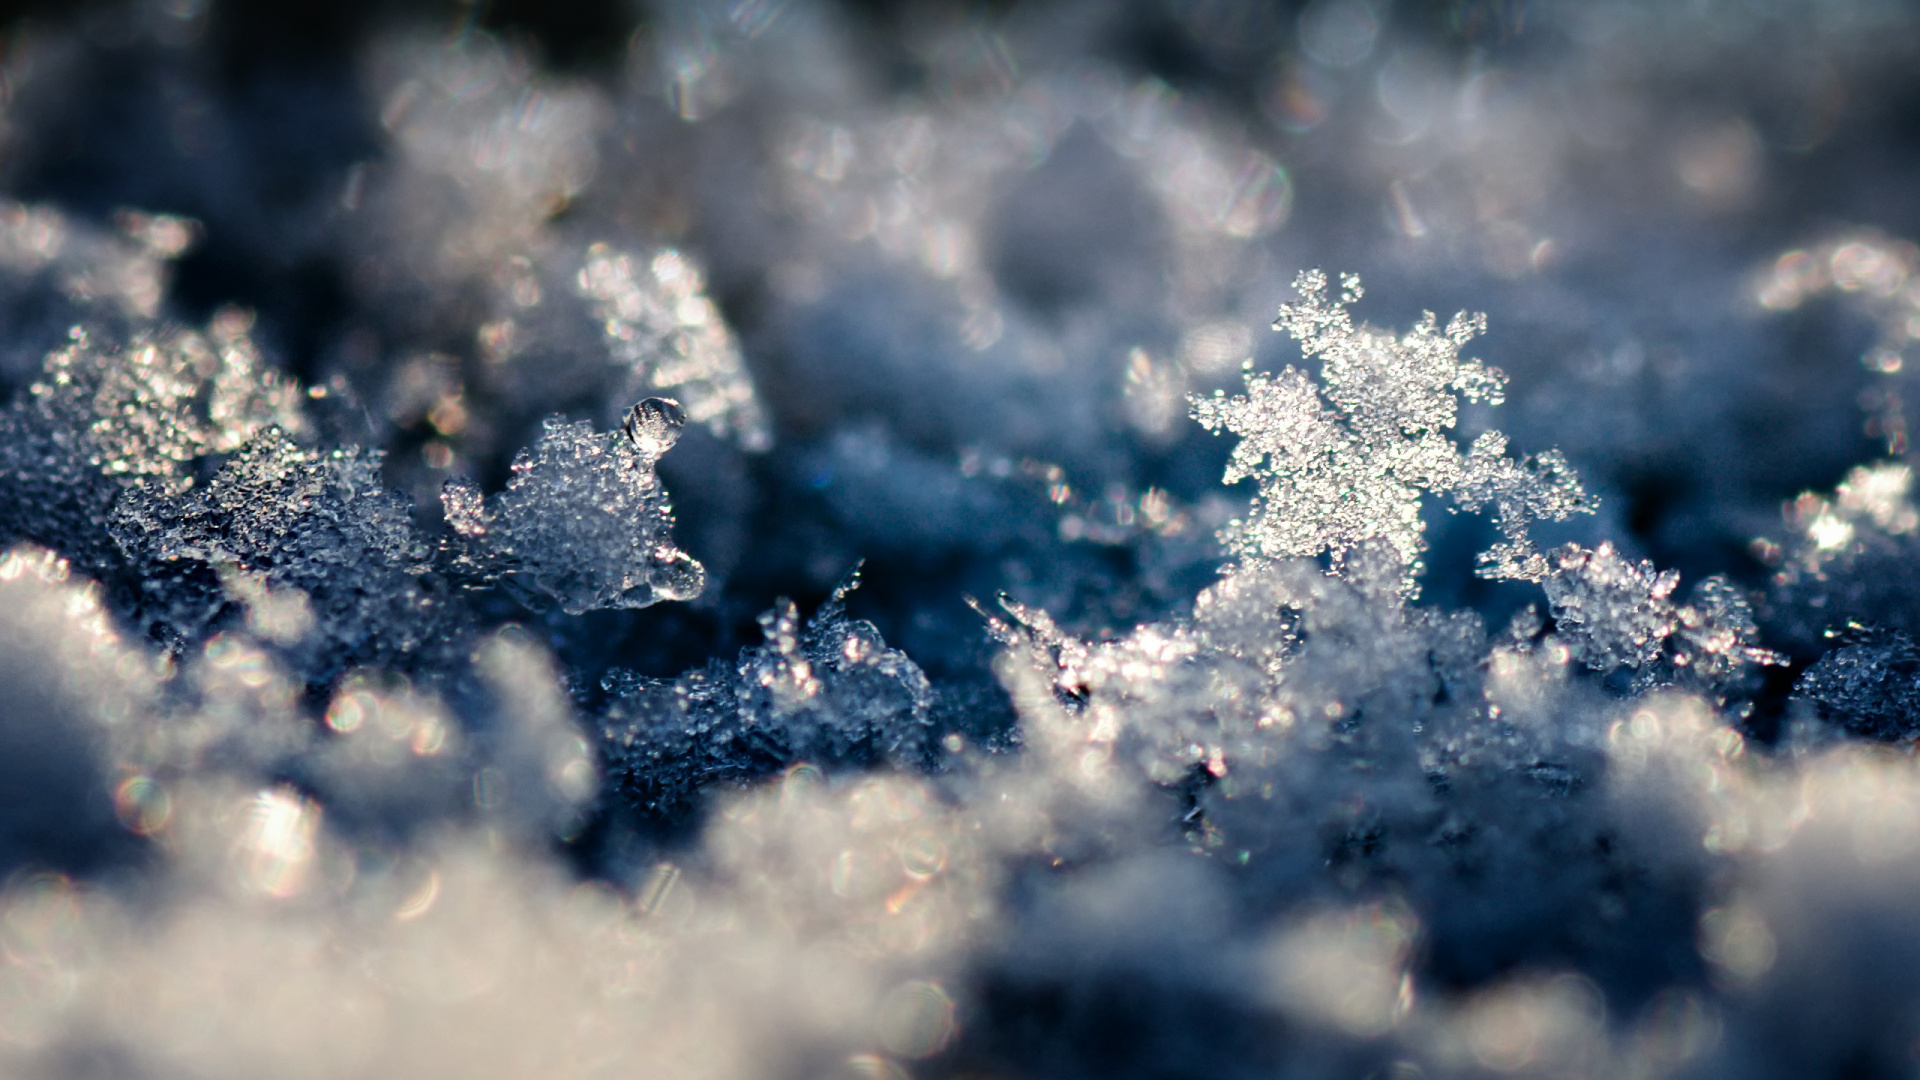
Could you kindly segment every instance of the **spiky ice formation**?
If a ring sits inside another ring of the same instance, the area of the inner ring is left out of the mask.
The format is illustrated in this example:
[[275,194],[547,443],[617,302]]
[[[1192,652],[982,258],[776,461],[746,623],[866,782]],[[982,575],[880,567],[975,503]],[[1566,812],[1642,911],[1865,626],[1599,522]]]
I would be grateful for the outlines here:
[[536,445],[516,458],[505,492],[483,503],[471,483],[450,482],[441,496],[450,526],[473,547],[475,563],[521,590],[551,599],[572,615],[603,608],[640,608],[661,601],[697,598],[705,584],[705,568],[671,543],[672,510],[654,469],[660,457],[678,440],[686,415],[673,399],[648,398],[634,406],[621,433],[601,433],[591,423],[548,420]]
[[1484,316],[1460,313],[1442,331],[1431,313],[1403,337],[1356,325],[1347,309],[1363,295],[1358,277],[1345,275],[1339,300],[1329,301],[1325,274],[1307,270],[1294,282],[1301,301],[1284,306],[1275,325],[1299,341],[1305,356],[1323,362],[1319,385],[1291,365],[1276,375],[1249,373],[1246,396],[1193,398],[1193,417],[1208,429],[1239,435],[1225,482],[1257,477],[1260,486],[1250,517],[1229,525],[1220,538],[1238,557],[1263,560],[1330,555],[1337,567],[1362,542],[1383,541],[1402,564],[1400,588],[1411,594],[1425,545],[1420,509],[1425,494],[1449,495],[1470,511],[1491,504],[1505,540],[1482,557],[1484,576],[1539,580],[1548,566],[1526,537],[1531,520],[1560,520],[1591,508],[1565,461],[1552,450],[1518,462],[1505,457],[1506,438],[1498,432],[1485,432],[1464,455],[1450,438],[1462,399],[1499,404],[1505,380],[1501,372],[1459,355],[1460,348],[1485,329]]

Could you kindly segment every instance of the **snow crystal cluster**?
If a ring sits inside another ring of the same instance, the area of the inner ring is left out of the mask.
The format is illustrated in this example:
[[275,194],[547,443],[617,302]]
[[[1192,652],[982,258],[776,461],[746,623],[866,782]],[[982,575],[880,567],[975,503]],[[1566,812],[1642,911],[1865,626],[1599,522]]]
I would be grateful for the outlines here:
[[1551,450],[1523,464],[1505,458],[1506,436],[1488,430],[1463,455],[1450,439],[1461,399],[1500,403],[1505,376],[1476,362],[1458,360],[1458,349],[1484,329],[1484,317],[1457,316],[1442,333],[1431,314],[1402,339],[1353,326],[1348,307],[1363,296],[1358,277],[1343,276],[1340,302],[1327,303],[1325,275],[1310,270],[1295,283],[1303,302],[1283,307],[1276,328],[1289,331],[1308,358],[1319,357],[1331,411],[1322,405],[1314,380],[1290,365],[1276,377],[1252,375],[1247,397],[1196,401],[1193,416],[1205,427],[1241,435],[1225,477],[1229,484],[1255,475],[1263,480],[1253,520],[1222,539],[1230,551],[1247,558],[1309,557],[1330,552],[1338,569],[1354,546],[1375,540],[1389,547],[1406,567],[1402,588],[1412,589],[1423,545],[1422,493],[1451,493],[1469,511],[1493,503],[1505,542],[1485,554],[1483,574],[1538,580],[1546,575],[1546,561],[1528,544],[1526,526],[1533,517],[1559,521],[1585,508],[1584,495],[1561,455]]
[[653,467],[678,438],[686,419],[678,401],[649,397],[635,405],[621,434],[598,434],[589,423],[564,424],[550,420],[531,453],[517,457],[506,489],[487,506],[472,483],[451,480],[441,496],[450,529],[479,550],[470,560],[479,569],[558,601],[570,615],[609,607],[643,607],[660,600],[690,600],[701,594],[705,569],[670,542],[671,512]]
[[0,1074],[57,1077],[1169,1077],[1906,1077],[1920,1053],[1920,519],[1905,413],[1920,330],[1911,130],[1919,20],[1897,4],[1485,4],[1046,4],[630,3],[301,6],[101,0],[18,15],[0,56],[0,919]]

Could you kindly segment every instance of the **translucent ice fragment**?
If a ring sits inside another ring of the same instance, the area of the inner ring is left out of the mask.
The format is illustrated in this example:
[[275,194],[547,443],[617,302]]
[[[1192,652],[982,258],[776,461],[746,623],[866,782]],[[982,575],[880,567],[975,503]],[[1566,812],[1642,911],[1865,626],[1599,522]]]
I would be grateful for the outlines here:
[[469,480],[457,477],[449,479],[442,489],[441,498],[446,519],[450,527],[459,535],[469,538],[478,538],[486,535],[487,528],[483,494],[478,487]]
[[571,615],[604,608],[639,608],[664,600],[690,600],[705,588],[705,568],[672,544],[672,508],[654,470],[659,457],[674,444],[685,421],[683,410],[672,399],[648,398],[634,407],[621,434],[600,433],[590,424],[549,419],[537,444],[515,460],[506,490],[486,504],[471,485],[456,481],[443,489],[442,502],[453,530],[476,544],[475,563],[514,587],[552,599]]
[[623,430],[630,442],[641,454],[657,458],[671,448],[678,439],[686,420],[685,412],[675,399],[647,398],[632,409],[623,426]]

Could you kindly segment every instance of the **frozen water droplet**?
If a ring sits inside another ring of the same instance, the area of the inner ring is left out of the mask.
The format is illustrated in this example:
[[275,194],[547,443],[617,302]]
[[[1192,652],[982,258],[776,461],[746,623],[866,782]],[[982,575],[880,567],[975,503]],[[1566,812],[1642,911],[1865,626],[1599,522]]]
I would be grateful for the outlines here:
[[674,557],[650,569],[648,576],[648,585],[656,598],[682,601],[695,599],[704,591],[705,579],[705,570],[696,560],[676,551]]
[[625,423],[625,433],[638,452],[647,457],[656,458],[672,447],[677,440],[685,423],[685,414],[679,402],[671,398],[649,397],[634,406]]

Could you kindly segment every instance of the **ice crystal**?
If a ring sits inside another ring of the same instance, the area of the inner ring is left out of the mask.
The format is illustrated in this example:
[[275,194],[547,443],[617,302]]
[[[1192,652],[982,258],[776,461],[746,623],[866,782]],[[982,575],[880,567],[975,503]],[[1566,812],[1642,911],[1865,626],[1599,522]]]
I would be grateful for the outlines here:
[[1909,636],[1898,631],[1855,631],[1851,639],[1825,655],[1802,675],[1794,687],[1795,698],[1811,706],[1821,718],[1853,734],[1890,741],[1909,740],[1920,734],[1920,648]]
[[[1301,559],[1237,567],[1196,598],[1192,620],[1142,625],[1120,639],[1087,644],[1060,630],[1046,612],[1003,599],[1011,623],[994,620],[993,630],[1020,662],[1041,670],[1061,700],[1071,703],[1073,740],[1121,753],[1155,784],[1176,785],[1200,776],[1206,784],[1273,760],[1276,754],[1323,750],[1331,733],[1348,742],[1400,741],[1410,732],[1470,732],[1485,646],[1485,632],[1476,616],[1402,607],[1390,581],[1382,592],[1325,575]],[[1363,725],[1356,718],[1376,714],[1394,719]]]
[[117,554],[111,541],[100,534],[99,525],[121,493],[122,482],[106,477],[93,461],[99,455],[85,428],[91,416],[71,416],[39,399],[16,397],[0,415],[0,534],[6,541],[29,540],[57,549],[74,562],[95,573],[115,560]]
[[217,315],[206,334],[180,328],[135,331],[127,340],[115,340],[112,326],[103,326],[106,342],[81,328],[44,358],[38,379],[0,415],[0,533],[56,546],[95,574],[115,557],[99,526],[126,485],[147,481],[174,492],[183,489],[197,460],[234,450],[268,424],[299,431],[304,425],[294,384],[270,370],[248,334],[249,315],[230,308]]
[[506,491],[483,503],[471,483],[450,480],[441,497],[452,530],[470,544],[476,567],[527,593],[551,599],[572,615],[603,608],[639,608],[661,601],[697,598],[705,584],[705,568],[671,543],[672,510],[654,468],[660,457],[676,443],[686,418],[676,401],[650,397],[634,406],[622,433],[599,433],[591,423],[549,420],[534,447],[515,458]]
[[736,339],[716,304],[706,293],[703,273],[692,256],[668,247],[635,253],[603,241],[582,248],[569,246],[536,258],[505,259],[493,274],[495,316],[480,327],[477,338],[487,363],[482,378],[526,407],[580,408],[599,415],[645,396],[668,396],[680,402],[689,420],[749,451],[765,450],[772,436]]
[[1485,432],[1463,455],[1450,436],[1461,400],[1499,404],[1505,379],[1497,370],[1459,356],[1460,347],[1484,330],[1485,316],[1458,314],[1442,332],[1431,312],[1411,332],[1399,337],[1353,323],[1348,307],[1363,296],[1357,276],[1343,276],[1341,297],[1329,303],[1325,274],[1307,270],[1294,283],[1301,301],[1283,307],[1275,326],[1296,338],[1306,357],[1322,359],[1321,384],[1291,365],[1277,375],[1249,373],[1246,396],[1193,398],[1193,416],[1206,428],[1240,435],[1227,470],[1226,483],[1254,477],[1260,485],[1250,518],[1231,524],[1221,537],[1234,554],[1250,561],[1330,555],[1336,567],[1362,542],[1381,540],[1399,557],[1402,591],[1411,592],[1425,545],[1421,509],[1425,494],[1448,494],[1470,511],[1492,503],[1504,541],[1481,557],[1483,576],[1538,580],[1547,574],[1547,563],[1526,538],[1532,520],[1562,520],[1591,506],[1564,459],[1551,451],[1517,462],[1505,456],[1506,438],[1498,432]]
[[1561,637],[1572,646],[1576,658],[1598,672],[1632,668],[1636,687],[1644,689],[1672,680],[1677,673],[1696,685],[1717,688],[1751,664],[1782,664],[1786,658],[1758,646],[1758,629],[1745,593],[1723,577],[1712,576],[1696,584],[1689,604],[1679,604],[1671,598],[1681,579],[1678,570],[1658,571],[1650,560],[1632,561],[1619,555],[1610,542],[1589,549],[1570,544],[1553,554],[1554,571],[1542,581]]
[[268,368],[248,333],[252,315],[231,308],[216,315],[206,334],[176,329],[154,334],[142,332],[120,347],[102,346],[83,333],[71,345],[50,354],[30,392],[44,408],[85,427],[94,447],[87,461],[111,476],[155,480],[175,489],[183,485],[186,468],[198,457],[233,452],[269,424],[296,434],[304,429],[297,386]]
[[932,692],[924,673],[906,655],[888,646],[871,622],[846,617],[843,600],[858,581],[851,576],[803,627],[794,603],[785,600],[759,617],[765,643],[742,650],[734,665],[719,662],[670,680],[646,679],[620,671],[609,677],[607,688],[614,698],[605,723],[602,748],[611,774],[628,798],[650,812],[672,811],[702,787],[721,781],[745,779],[800,762],[834,765],[883,762],[913,763],[926,757],[932,741]]
[[[1920,520],[1906,460],[1871,465],[1791,504],[1782,538],[1750,549],[1776,575],[1759,623],[1806,671],[1789,699],[1738,585],[1654,564],[1753,572],[1731,554],[1780,497],[1854,464],[1860,405],[1897,456],[1920,299],[1915,249],[1860,229],[1776,259],[1761,307],[1838,299],[1778,324],[1726,299],[1728,240],[1899,200],[1874,163],[1914,80],[1912,15],[1875,0],[1809,6],[1789,35],[1733,5],[1535,5],[1465,4],[1442,42],[1383,2],[970,5],[955,18],[875,18],[867,5],[712,1],[599,11],[563,34],[529,5],[472,4],[452,36],[345,19],[292,63],[248,5],[173,1],[39,19],[0,48],[0,187],[61,205],[0,204],[1,538],[0,640],[0,1073],[11,1076],[951,1076],[1872,1076],[1911,1073],[1919,1004],[1920,768],[1908,753],[1920,700]],[[1465,355],[1478,317],[1372,330],[1315,274],[1279,318],[1306,358],[1200,402],[1248,355],[1276,264],[1330,243],[1402,280],[1433,273],[1514,313],[1514,407],[1491,415],[1503,378]],[[1480,572],[1539,584],[1546,599],[1487,633],[1531,588],[1452,581],[1479,526],[1422,531],[1439,506],[1485,511],[1498,534]],[[1183,410],[1242,441],[1229,472],[1259,492],[1237,516]],[[1620,512],[1574,547],[1537,526],[1588,506],[1569,463]],[[168,287],[194,222],[107,209],[133,200],[203,214],[208,248]],[[862,555],[874,590],[806,606]],[[261,309],[258,338],[235,309],[184,329],[229,292]],[[1441,62],[1461,44],[1495,43],[1499,70]],[[983,634],[958,601],[1005,590]],[[1180,63],[1142,62],[1143,40],[1174,42]],[[1763,55],[1768,79],[1720,78]]]
[[612,356],[629,374],[620,394],[627,399],[641,394],[670,393],[683,405],[687,419],[738,440],[746,449],[765,449],[771,436],[742,363],[740,352],[716,305],[706,296],[702,271],[688,256],[668,248],[644,260],[597,243],[588,248],[576,281],[580,293],[591,300]]
[[[248,575],[249,588],[292,589],[306,594],[313,630],[299,651],[313,666],[304,673],[315,682],[324,681],[349,664],[377,662],[404,666],[425,654],[453,647],[457,620],[432,569],[430,547],[416,531],[406,501],[381,487],[378,453],[352,449],[319,452],[302,447],[278,428],[268,427],[238,452],[206,483],[176,494],[155,483],[132,490],[115,509],[110,528],[125,557],[157,572],[169,564],[189,563]],[[191,638],[199,628],[189,623],[177,628]],[[255,599],[255,620],[263,615]]]

